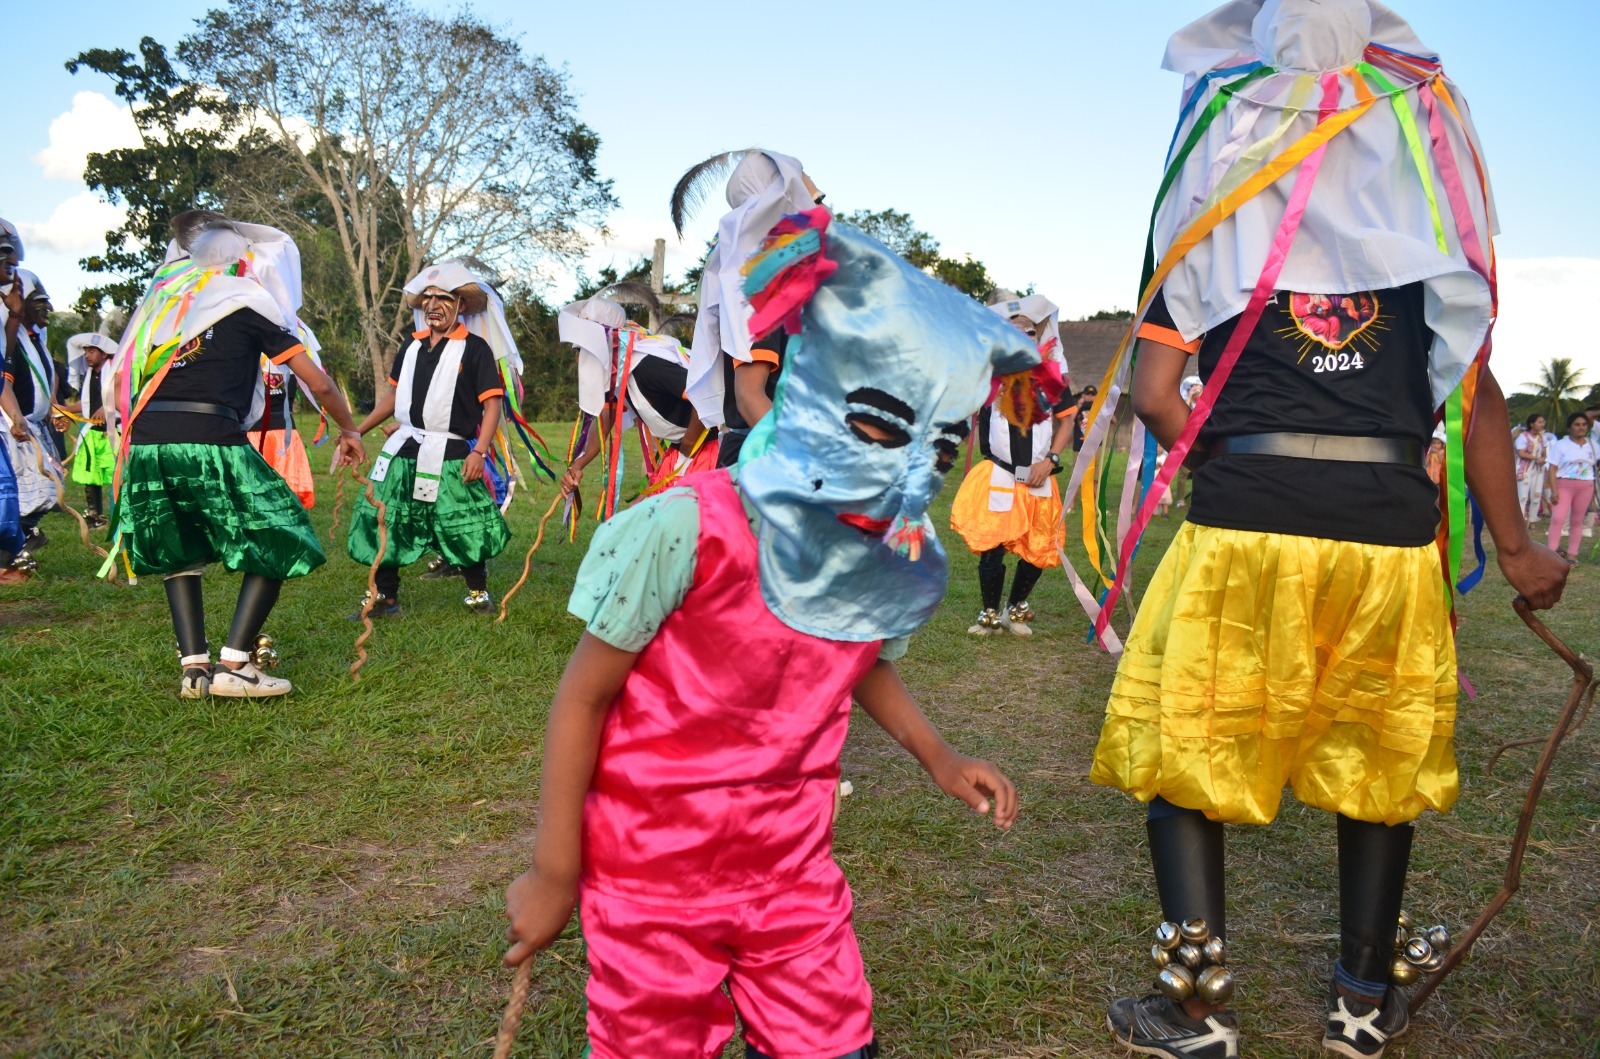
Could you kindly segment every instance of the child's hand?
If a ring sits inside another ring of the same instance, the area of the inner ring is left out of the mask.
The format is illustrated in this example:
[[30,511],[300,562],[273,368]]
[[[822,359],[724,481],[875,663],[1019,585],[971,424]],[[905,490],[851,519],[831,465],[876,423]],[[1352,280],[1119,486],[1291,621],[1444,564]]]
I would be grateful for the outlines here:
[[569,921],[576,903],[576,883],[553,881],[544,877],[537,868],[531,868],[507,887],[506,910],[511,923],[507,930],[507,937],[512,943],[503,961],[506,966],[515,967],[554,942]]
[[951,752],[945,762],[931,774],[944,792],[964,802],[980,814],[987,814],[993,804],[995,826],[1008,830],[1015,821],[1018,805],[1017,793],[1011,781],[992,763]]

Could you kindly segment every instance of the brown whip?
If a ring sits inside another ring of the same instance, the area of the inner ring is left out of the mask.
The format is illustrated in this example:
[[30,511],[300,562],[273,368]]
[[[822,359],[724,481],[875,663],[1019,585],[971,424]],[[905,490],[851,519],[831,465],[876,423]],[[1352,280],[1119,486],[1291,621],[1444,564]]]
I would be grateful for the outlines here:
[[533,955],[518,964],[510,998],[502,1017],[493,1054],[494,1059],[508,1059],[515,1040],[530,990]]
[[532,557],[542,543],[547,523],[554,514],[563,499],[563,495],[558,491],[549,508],[540,521],[536,537],[526,555],[521,575],[515,584],[507,592],[502,599],[496,623],[503,623],[507,616],[509,603],[514,596],[524,585],[530,574]]
[[387,549],[386,504],[375,496],[371,480],[352,466],[350,472],[355,479],[364,486],[364,496],[376,508],[378,537],[376,555],[369,568],[368,590],[360,612],[363,629],[356,639],[354,648],[358,658],[352,664],[349,671],[353,680],[360,681],[359,672],[369,658],[364,646],[373,634],[374,630],[370,615],[378,599],[376,573]]
[[[1597,684],[1592,666],[1558,638],[1535,616],[1526,600],[1519,595],[1512,603],[1517,615],[1573,670],[1572,686],[1552,732],[1544,741],[1544,750],[1534,771],[1512,842],[1503,883],[1499,891],[1468,930],[1451,949],[1441,965],[1425,980],[1409,1000],[1409,1010],[1414,1015],[1453,969],[1463,961],[1474,943],[1520,887],[1522,866],[1534,816],[1554,759],[1562,742],[1572,729],[1581,703],[1594,701]],[[1502,752],[1511,746],[1528,744],[1539,740],[1523,740],[1504,745],[1496,751],[1489,764],[1491,769]]]
[[340,475],[337,480],[335,494],[332,509],[332,519],[329,531],[329,539],[330,545],[337,545],[337,531],[339,526],[341,509],[344,497],[346,476]]

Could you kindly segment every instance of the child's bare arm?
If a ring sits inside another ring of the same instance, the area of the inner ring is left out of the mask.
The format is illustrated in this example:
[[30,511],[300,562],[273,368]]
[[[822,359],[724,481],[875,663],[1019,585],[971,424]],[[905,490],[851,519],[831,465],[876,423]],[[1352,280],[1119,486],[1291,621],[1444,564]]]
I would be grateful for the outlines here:
[[992,800],[995,824],[1003,829],[1011,828],[1017,813],[1017,793],[1011,781],[992,763],[958,754],[947,744],[923,714],[903,684],[893,663],[880,659],[854,689],[855,699],[875,722],[911,753],[946,793],[963,801],[980,814],[988,812]]
[[581,838],[584,801],[593,776],[604,719],[638,655],[614,647],[586,632],[577,646],[552,701],[546,733],[538,821],[532,867],[510,885],[507,893],[508,937],[513,943],[505,956],[506,965],[516,965],[555,940],[572,915],[581,865]]

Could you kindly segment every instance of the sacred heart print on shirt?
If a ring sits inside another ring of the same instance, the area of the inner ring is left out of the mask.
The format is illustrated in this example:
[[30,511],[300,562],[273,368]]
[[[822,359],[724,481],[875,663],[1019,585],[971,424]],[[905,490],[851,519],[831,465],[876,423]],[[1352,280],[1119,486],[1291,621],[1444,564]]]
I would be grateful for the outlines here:
[[[1336,351],[1343,350],[1358,337],[1375,327],[1381,330],[1379,301],[1373,292],[1334,295],[1290,293],[1290,314],[1294,322],[1294,329],[1303,339],[1300,350],[1301,359],[1317,345]],[[1376,336],[1367,335],[1362,342],[1370,351],[1378,347]]]

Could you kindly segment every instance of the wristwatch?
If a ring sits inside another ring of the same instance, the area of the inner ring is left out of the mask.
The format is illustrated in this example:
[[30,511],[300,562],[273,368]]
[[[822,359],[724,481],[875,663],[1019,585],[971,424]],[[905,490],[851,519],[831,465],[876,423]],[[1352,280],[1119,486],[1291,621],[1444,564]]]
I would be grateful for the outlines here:
[[1047,453],[1047,458],[1054,466],[1059,467],[1061,463],[1060,454],[1053,452]]

